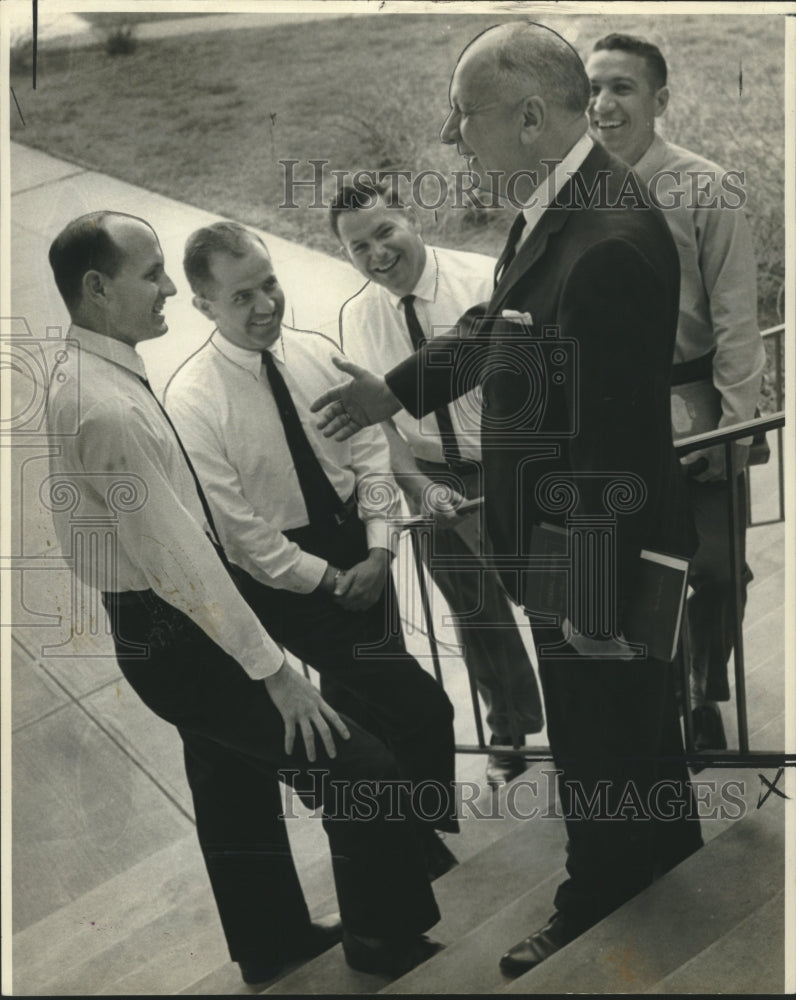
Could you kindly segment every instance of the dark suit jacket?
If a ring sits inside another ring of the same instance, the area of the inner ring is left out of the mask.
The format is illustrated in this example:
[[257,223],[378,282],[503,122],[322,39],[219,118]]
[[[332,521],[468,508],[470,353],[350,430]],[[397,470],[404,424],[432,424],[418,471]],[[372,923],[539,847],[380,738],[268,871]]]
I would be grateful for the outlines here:
[[[576,176],[569,180],[500,279],[487,306],[464,315],[455,338],[435,340],[387,374],[387,384],[410,413],[422,415],[480,383],[483,388],[482,433],[487,527],[506,588],[519,599],[521,585],[513,568],[529,550],[531,527],[540,521],[561,522],[575,514],[593,518],[613,511],[616,518],[616,567],[620,610],[631,588],[642,546],[690,556],[696,547],[681,470],[672,446],[669,383],[678,316],[679,264],[675,245],[660,211],[640,204],[627,167],[596,144]],[[496,318],[505,308],[532,314],[532,330]],[[555,487],[563,476],[571,487]],[[624,485],[609,489],[610,480]]]

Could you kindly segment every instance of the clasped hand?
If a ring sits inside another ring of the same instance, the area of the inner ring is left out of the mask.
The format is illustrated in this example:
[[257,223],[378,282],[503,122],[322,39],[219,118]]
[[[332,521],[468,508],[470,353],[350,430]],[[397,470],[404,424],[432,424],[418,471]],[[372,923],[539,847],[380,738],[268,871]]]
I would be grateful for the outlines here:
[[333,598],[340,606],[349,611],[364,611],[371,607],[379,598],[384,588],[390,564],[390,553],[384,549],[376,548],[371,551],[366,559],[338,575],[335,580]]
[[[722,444],[690,453],[681,459],[681,463],[686,469],[686,476],[700,482],[714,482],[726,479],[727,475],[726,451]],[[749,446],[737,440],[733,445],[735,468],[739,472],[745,468],[748,462]]]

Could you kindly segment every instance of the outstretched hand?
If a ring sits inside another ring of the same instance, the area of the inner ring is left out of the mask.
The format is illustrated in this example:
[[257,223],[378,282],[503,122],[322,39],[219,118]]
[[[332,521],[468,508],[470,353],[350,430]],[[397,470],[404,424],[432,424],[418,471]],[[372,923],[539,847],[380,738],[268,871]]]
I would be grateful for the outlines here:
[[384,421],[401,409],[401,405],[386,384],[385,380],[344,358],[334,356],[332,360],[336,367],[352,376],[351,380],[328,390],[312,403],[311,412],[325,411],[317,425],[324,435],[339,441],[344,441],[360,431],[364,427]]
[[328,705],[319,692],[309,681],[284,662],[279,670],[263,680],[269,695],[285,722],[285,753],[292,754],[297,726],[303,738],[308,760],[313,763],[316,759],[315,740],[315,730],[320,736],[328,756],[334,759],[336,751],[329,722],[344,740],[350,737],[349,731],[337,713]]

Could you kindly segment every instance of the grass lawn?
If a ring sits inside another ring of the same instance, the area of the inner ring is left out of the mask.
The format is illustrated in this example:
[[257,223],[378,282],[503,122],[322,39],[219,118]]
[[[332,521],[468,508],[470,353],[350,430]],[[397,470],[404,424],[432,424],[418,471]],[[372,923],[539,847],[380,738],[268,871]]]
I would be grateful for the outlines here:
[[[309,159],[326,159],[330,169],[378,168],[460,170],[464,166],[454,151],[440,146],[437,133],[447,111],[447,82],[461,48],[477,31],[506,17],[450,13],[442,6],[439,13],[352,16],[268,27],[267,14],[261,30],[233,31],[140,42],[132,55],[110,57],[101,47],[40,55],[38,89],[32,91],[29,72],[12,74],[12,83],[27,124],[12,109],[11,138],[64,158],[331,253],[339,252],[322,209],[309,209],[312,193],[304,190],[295,199],[302,207],[282,210],[285,159],[299,160],[295,176],[310,177]],[[553,8],[542,20],[563,32],[585,56],[595,38],[611,30],[643,34],[660,44],[669,63],[672,99],[665,118],[665,135],[728,168],[746,171],[747,212],[754,231],[759,265],[759,313],[762,326],[779,321],[777,301],[784,279],[783,185],[784,117],[784,18],[775,15],[745,16],[674,14],[635,16],[561,15]],[[501,247],[511,213],[443,207],[423,220],[427,238],[447,245],[493,253]]]

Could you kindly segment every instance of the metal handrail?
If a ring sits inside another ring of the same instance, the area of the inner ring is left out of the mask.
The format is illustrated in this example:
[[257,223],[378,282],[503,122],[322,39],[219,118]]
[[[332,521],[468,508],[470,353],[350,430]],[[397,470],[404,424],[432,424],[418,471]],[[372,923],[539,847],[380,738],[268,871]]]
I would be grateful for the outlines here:
[[[781,426],[776,429],[777,443],[778,501],[778,516],[764,521],[753,522],[750,485],[750,479],[746,476],[745,483],[747,499],[747,526],[761,526],[781,521],[785,518],[784,495],[784,469],[783,430]],[[774,351],[775,395],[777,411],[782,411],[784,407],[783,354],[785,323],[781,323],[765,330],[761,334],[762,338],[776,337]]]
[[[762,417],[726,428],[690,437],[675,443],[678,454],[687,454],[705,447],[723,446],[727,472],[726,478],[729,512],[730,571],[732,582],[734,637],[733,656],[736,687],[735,698],[738,729],[739,753],[748,756],[749,751],[742,616],[743,606],[743,582],[742,531],[738,490],[745,487],[739,481],[742,471],[739,467],[734,442],[760,432],[784,428],[785,412],[779,412],[768,417]],[[681,656],[686,752],[693,753],[693,732],[689,691],[689,679],[687,657]],[[726,759],[730,760],[732,755],[728,752]]]
[[[712,766],[775,765],[785,759],[781,751],[749,751],[742,620],[739,611],[743,606],[741,576],[742,570],[740,521],[737,489],[740,472],[733,443],[737,440],[775,429],[780,433],[785,424],[785,413],[780,411],[775,414],[679,440],[675,446],[677,454],[684,455],[706,447],[724,446],[726,459],[731,549],[730,553],[735,625],[734,664],[739,743],[739,751],[697,752],[693,746],[693,728],[689,692],[688,664],[685,656],[681,657],[683,692],[686,757],[687,763],[704,763],[708,758]],[[441,685],[442,681],[437,644],[423,564],[427,564],[432,577],[435,568],[451,568],[451,560],[435,558],[431,553],[424,559],[434,521],[429,518],[409,518],[403,526],[410,532],[426,629],[422,630],[429,641],[435,675]],[[489,753],[492,748],[485,743],[481,711],[474,680],[469,676],[478,744],[456,744],[456,753]],[[513,746],[500,752],[521,756],[530,761],[548,761],[552,759],[549,746],[520,746],[519,735],[512,733]],[[478,565],[478,559],[466,559],[468,565]]]

